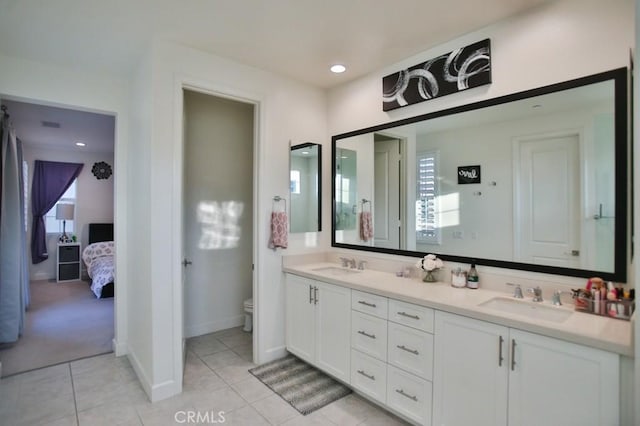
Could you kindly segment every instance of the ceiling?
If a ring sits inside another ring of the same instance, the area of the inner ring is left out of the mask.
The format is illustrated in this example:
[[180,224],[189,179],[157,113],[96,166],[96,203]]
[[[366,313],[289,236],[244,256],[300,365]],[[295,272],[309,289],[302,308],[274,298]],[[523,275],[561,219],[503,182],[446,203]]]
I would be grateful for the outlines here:
[[[327,88],[344,83],[464,34],[551,0],[482,0],[481,4],[476,0],[169,0],[0,0],[0,53],[85,69],[99,70],[125,76],[131,72],[138,57],[156,40],[169,40],[308,83],[321,88]],[[337,61],[349,67],[344,74],[336,75],[328,71],[329,66]]]
[[[480,7],[475,0],[137,0],[60,0],[52,1],[30,0],[0,0],[0,53],[79,69],[105,72],[126,78],[132,72],[139,57],[156,41],[172,41],[304,82],[320,88],[330,88],[344,83],[462,35],[552,0],[483,0]],[[85,141],[87,151],[113,152],[113,117],[90,113],[2,100],[8,106],[19,137],[28,145],[75,149],[75,140]],[[336,62],[348,66],[344,74],[333,74],[327,69]],[[41,121],[61,122],[60,129],[42,128]]]
[[[28,147],[32,149],[38,148],[92,152],[109,153],[114,153],[114,142],[115,120],[114,116],[21,102],[3,99],[1,104],[6,106],[17,137]],[[43,126],[43,122],[54,124],[59,124],[59,128]],[[83,147],[75,146],[75,142],[82,142],[87,145]]]

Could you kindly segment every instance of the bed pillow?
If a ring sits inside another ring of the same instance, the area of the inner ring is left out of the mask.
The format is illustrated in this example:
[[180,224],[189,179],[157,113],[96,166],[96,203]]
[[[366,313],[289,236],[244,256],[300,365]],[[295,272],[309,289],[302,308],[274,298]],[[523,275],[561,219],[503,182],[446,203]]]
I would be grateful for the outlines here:
[[88,245],[83,251],[82,257],[87,267],[90,267],[92,262],[97,258],[105,256],[113,256],[115,253],[114,241],[106,241],[104,242],[99,242]]

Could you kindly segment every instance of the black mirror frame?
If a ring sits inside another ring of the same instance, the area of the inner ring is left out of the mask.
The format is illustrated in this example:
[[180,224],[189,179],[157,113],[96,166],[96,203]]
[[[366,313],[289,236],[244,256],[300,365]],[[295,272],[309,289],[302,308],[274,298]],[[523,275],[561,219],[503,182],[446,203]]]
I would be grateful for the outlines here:
[[628,181],[629,160],[628,121],[628,69],[625,67],[550,85],[425,114],[409,118],[332,136],[332,230],[331,243],[332,247],[415,257],[423,257],[427,252],[393,249],[337,243],[335,239],[335,154],[337,140],[445,116],[484,108],[533,97],[611,80],[614,80],[614,98],[615,112],[614,116],[615,138],[615,185],[616,189],[615,206],[615,242],[614,269],[612,273],[599,271],[542,265],[435,253],[446,261],[483,265],[502,268],[586,278],[598,276],[607,281],[626,283],[628,272],[628,205],[631,192],[625,190],[633,184]]

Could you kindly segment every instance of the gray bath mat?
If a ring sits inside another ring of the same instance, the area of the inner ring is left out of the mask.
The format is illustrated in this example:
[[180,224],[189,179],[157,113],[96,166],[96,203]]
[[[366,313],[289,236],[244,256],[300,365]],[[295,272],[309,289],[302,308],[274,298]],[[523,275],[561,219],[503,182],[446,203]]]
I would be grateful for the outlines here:
[[351,393],[351,389],[338,382],[327,375],[292,355],[254,368],[248,371],[275,392],[302,414],[306,415]]

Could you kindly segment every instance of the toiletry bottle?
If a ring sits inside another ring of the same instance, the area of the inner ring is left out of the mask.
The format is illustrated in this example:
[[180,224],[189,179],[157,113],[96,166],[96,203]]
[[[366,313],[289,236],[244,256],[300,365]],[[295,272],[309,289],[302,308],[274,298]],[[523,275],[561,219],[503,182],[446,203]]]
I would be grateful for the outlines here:
[[471,264],[471,266],[468,272],[467,277],[467,287],[471,289],[478,289],[479,285],[479,277],[475,267],[475,264]]

